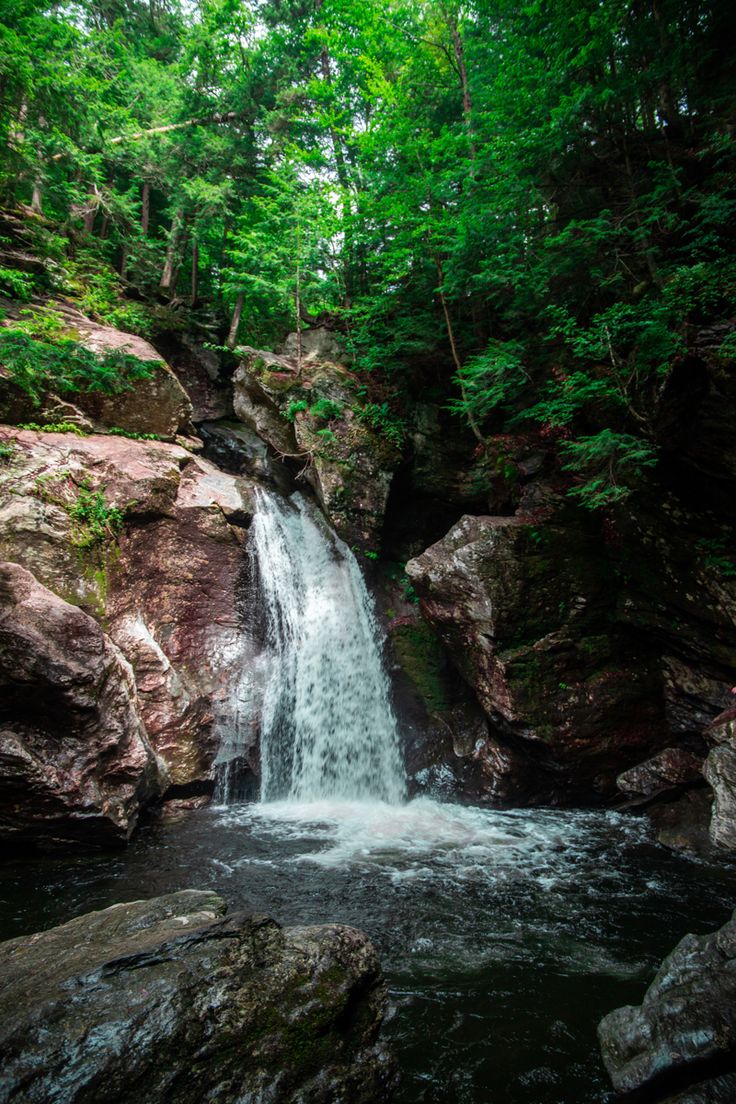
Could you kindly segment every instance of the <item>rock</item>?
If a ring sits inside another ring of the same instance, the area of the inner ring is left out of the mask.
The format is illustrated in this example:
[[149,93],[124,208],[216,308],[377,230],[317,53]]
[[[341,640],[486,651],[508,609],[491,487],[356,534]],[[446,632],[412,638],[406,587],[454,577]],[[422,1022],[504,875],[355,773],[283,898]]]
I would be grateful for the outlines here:
[[666,741],[659,677],[642,642],[623,638],[611,629],[612,592],[594,542],[574,516],[547,506],[530,516],[498,517],[464,516],[445,537],[406,565],[406,572],[420,598],[422,613],[440,636],[502,742],[528,758],[538,800],[565,800],[613,793],[615,776],[638,759],[659,749]]
[[[176,376],[157,350],[146,339],[92,321],[64,300],[51,300],[41,304],[61,316],[70,336],[98,355],[114,352],[123,352],[151,364],[153,370],[149,378],[136,381],[135,386],[116,394],[106,394],[100,391],[74,392],[74,406],[98,429],[118,427],[133,433],[152,434],[171,439],[190,426],[192,406]],[[0,419],[7,422],[53,422],[55,407],[70,400],[57,396],[44,396],[40,409],[35,408],[28,397],[7,378],[3,380],[0,374]],[[17,304],[7,312],[10,321],[17,313]]]
[[403,614],[388,621],[387,630],[393,662],[393,701],[403,738],[410,794],[425,793],[437,798],[507,805],[526,801],[535,794],[536,773],[530,763],[491,734],[488,721],[471,690],[459,675],[439,637],[421,617],[415,605]]
[[706,785],[700,788],[689,789],[672,800],[659,801],[647,809],[647,815],[656,828],[656,837],[659,842],[670,849],[687,853],[712,861],[718,858],[709,833],[709,828],[712,812],[712,795]]
[[157,344],[190,400],[192,407],[191,419],[195,424],[232,417],[232,400],[231,371],[224,367],[222,354],[204,345],[190,334],[172,332],[157,340]]
[[129,432],[155,434],[165,438],[172,438],[189,427],[192,411],[191,402],[174,373],[155,348],[141,337],[125,333],[112,327],[99,325],[72,311],[71,320],[83,344],[97,354],[121,351],[156,365],[151,378],[136,382],[134,387],[117,395],[106,395],[100,392],[91,392],[77,396],[77,404],[92,417],[98,427],[120,427]]
[[316,326],[303,330],[300,334],[294,333],[289,334],[282,346],[276,349],[276,353],[292,359],[297,358],[300,345],[303,359],[307,361],[328,361],[338,363],[345,363],[345,350],[333,332],[324,326]]
[[624,793],[633,797],[648,797],[698,781],[702,781],[702,758],[682,748],[671,748],[666,748],[655,756],[620,774],[616,780],[617,787]]
[[[211,778],[221,733],[231,727],[238,707],[236,694],[254,646],[241,614],[248,569],[246,550],[247,528],[252,511],[250,485],[176,445],[113,437],[0,430],[0,439],[15,441],[12,460],[0,466],[0,555],[28,567],[51,590],[98,619],[133,667],[142,716],[151,742],[169,767],[172,786],[185,786]],[[124,516],[120,532],[86,547],[91,531],[73,515],[84,486]]]
[[716,1076],[711,1079],[666,1099],[660,1104],[732,1104],[736,1097],[736,1073],[728,1073],[721,1076]]
[[219,468],[227,472],[252,478],[272,485],[283,493],[288,494],[293,490],[293,478],[286,466],[275,459],[266,442],[244,423],[234,420],[222,420],[214,422],[202,422],[197,429],[204,443],[204,455]]
[[166,777],[150,746],[140,714],[132,671],[120,652],[91,617],[42,586],[29,571],[11,562],[0,564],[0,793],[0,837],[6,845],[74,843],[97,846],[125,843],[136,825],[141,808],[161,791]]
[[[600,1022],[598,1034],[605,1065],[616,1091],[625,1092],[646,1089],[660,1101],[670,1093],[686,1090],[682,1096],[674,1096],[675,1101],[730,1100],[734,1098],[720,1095],[724,1085],[721,1075],[736,1065],[736,917],[716,932],[705,936],[687,935],[663,962],[639,1007],[628,1006],[614,1010]],[[733,1074],[729,1072],[725,1085],[733,1085]],[[688,1095],[688,1085],[693,1085],[693,1095]],[[712,1078],[715,1084],[709,1089],[706,1085]]]
[[664,490],[648,498],[643,494],[633,507],[622,506],[614,521],[610,549],[619,558],[620,588],[617,618],[646,636],[661,655],[667,717],[674,743],[699,738],[713,717],[730,705],[730,689],[736,682],[736,578],[729,573],[728,559],[732,545],[732,533],[713,514],[695,509]]
[[703,767],[703,773],[713,792],[713,808],[710,826],[710,838],[719,849],[736,851],[736,708],[731,707],[720,714],[706,729],[705,736],[713,746],[709,752]]
[[723,745],[711,750],[706,760],[703,772],[706,779],[713,789],[714,803],[710,829],[712,841],[720,847],[731,851],[736,850],[736,747]]
[[272,919],[240,913],[225,917],[225,903],[212,892],[188,890],[151,900],[122,904],[77,918],[52,930],[0,944],[0,1044],[4,1057],[0,1083],[0,1099],[37,1104],[138,1104],[142,1097],[151,1104],[191,1104],[257,1101],[267,1104],[378,1104],[389,1099],[395,1078],[393,1064],[376,1040],[386,1007],[386,994],[374,948],[363,933],[340,925],[282,930]]
[[309,360],[298,374],[295,362],[287,357],[243,347],[236,351],[243,357],[234,377],[234,405],[236,416],[267,442],[280,458],[296,459],[338,534],[349,544],[371,550],[378,548],[393,470],[401,457],[397,446],[356,412],[360,407],[355,376],[340,364]]

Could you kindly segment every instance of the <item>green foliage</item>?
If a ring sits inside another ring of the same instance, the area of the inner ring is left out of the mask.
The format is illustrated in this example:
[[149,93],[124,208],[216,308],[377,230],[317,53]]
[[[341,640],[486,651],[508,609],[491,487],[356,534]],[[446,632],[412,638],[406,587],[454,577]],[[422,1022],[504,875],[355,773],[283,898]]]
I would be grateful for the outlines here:
[[716,569],[722,578],[729,579],[736,578],[736,558],[734,554],[733,541],[722,535],[709,538],[703,538],[697,542],[697,547],[703,558],[705,564]]
[[135,432],[119,427],[111,427],[105,431],[107,435],[118,436],[134,440],[157,441],[163,440],[160,435],[153,433],[141,433]]
[[14,458],[16,451],[16,447],[12,440],[4,440],[0,442],[0,462],[8,462]]
[[52,391],[61,395],[97,391],[107,394],[119,394],[132,388],[136,381],[149,378],[155,373],[155,365],[119,351],[112,352],[98,356],[73,339],[39,340],[18,329],[0,329],[0,363],[5,369],[9,378],[39,406],[44,394]]
[[327,398],[321,397],[316,400],[309,408],[309,414],[316,419],[327,421],[341,417],[343,412],[341,404]]
[[461,397],[451,401],[449,405],[455,412],[481,420],[487,417],[498,408],[511,407],[521,396],[531,379],[523,364],[523,346],[518,342],[505,342],[495,341],[490,343],[483,353],[468,358],[457,373],[455,379],[461,390]]
[[368,424],[397,448],[401,448],[404,442],[406,433],[406,423],[404,419],[392,412],[386,402],[379,404],[370,402],[354,408],[357,417]]
[[0,266],[0,291],[18,300],[27,301],[31,298],[35,285],[35,281],[33,277],[16,269]]
[[101,323],[148,338],[152,336],[154,331],[153,317],[149,309],[142,304],[124,300],[120,279],[111,269],[98,267],[94,269],[95,258],[88,258],[85,264],[67,265],[67,271],[73,269],[72,285],[76,293],[75,298],[80,310]]
[[656,451],[653,445],[639,438],[605,429],[595,434],[581,437],[574,441],[564,442],[561,447],[566,460],[563,465],[564,469],[580,475],[584,480],[569,493],[589,509],[608,506],[629,496],[640,481],[645,470],[656,464]]
[[51,422],[39,423],[33,422],[23,423],[19,425],[19,429],[30,430],[38,432],[63,433],[72,433],[78,436],[86,436],[85,430],[75,423],[67,421],[62,421],[58,422]]
[[103,489],[93,490],[89,482],[85,480],[79,484],[76,499],[68,505],[68,514],[75,524],[73,543],[81,550],[85,551],[103,547],[117,538],[124,524],[124,513],[115,506],[107,506]]
[[[339,316],[353,364],[373,399],[355,413],[400,448],[407,405],[419,398],[448,403],[483,445],[496,433],[520,431],[567,439],[563,456],[577,497],[591,507],[619,499],[653,465],[659,401],[674,366],[682,363],[699,328],[730,324],[736,311],[734,246],[736,145],[728,125],[736,92],[736,72],[724,44],[734,39],[732,6],[677,0],[636,8],[622,2],[455,2],[233,2],[34,5],[22,0],[0,13],[0,191],[7,208],[40,204],[44,216],[29,215],[19,244],[47,260],[43,278],[99,320],[145,335],[199,321],[216,341],[247,326],[249,343],[271,345],[325,311]],[[57,334],[26,330],[25,336],[57,350],[23,347],[1,340],[0,356],[35,400],[53,377],[59,390],[101,385],[99,369],[71,367],[79,358]],[[27,301],[37,282],[11,267],[0,269],[0,289]],[[736,339],[726,336],[718,355],[725,368],[736,350]],[[290,421],[310,407],[289,404]]]
[[36,494],[44,501],[62,507],[72,520],[71,542],[83,554],[90,554],[98,561],[116,540],[124,525],[125,512],[117,507],[107,505],[104,488],[93,489],[91,481],[85,477],[78,481],[68,469],[37,477],[35,485]]
[[301,399],[290,401],[283,416],[289,421],[293,423],[295,420],[298,414],[307,410],[309,406],[308,401]]
[[10,330],[24,333],[33,338],[54,342],[69,336],[63,315],[57,311],[46,307],[24,309],[20,311],[20,319],[11,325]]

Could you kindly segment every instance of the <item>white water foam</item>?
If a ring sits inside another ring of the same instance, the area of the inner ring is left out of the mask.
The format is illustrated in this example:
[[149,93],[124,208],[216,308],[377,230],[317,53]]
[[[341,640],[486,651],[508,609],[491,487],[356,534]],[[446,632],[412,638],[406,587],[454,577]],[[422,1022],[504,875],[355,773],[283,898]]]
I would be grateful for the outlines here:
[[423,797],[401,804],[331,800],[308,802],[285,800],[235,808],[223,813],[225,820],[248,827],[250,833],[273,840],[275,844],[289,844],[290,861],[336,870],[360,867],[399,882],[416,880],[458,885],[477,883],[527,882],[543,889],[573,883],[597,872],[597,860],[591,842],[607,828],[633,840],[644,834],[644,827],[634,818],[624,819],[613,813],[535,809],[506,811],[447,804]]
[[354,555],[299,494],[287,500],[259,491],[251,534],[267,611],[270,670],[263,701],[261,719],[262,801],[285,799],[296,802],[332,799],[355,801],[373,799],[396,805],[405,797],[405,783],[396,721],[390,702],[390,690],[383,664],[378,630],[371,599]]

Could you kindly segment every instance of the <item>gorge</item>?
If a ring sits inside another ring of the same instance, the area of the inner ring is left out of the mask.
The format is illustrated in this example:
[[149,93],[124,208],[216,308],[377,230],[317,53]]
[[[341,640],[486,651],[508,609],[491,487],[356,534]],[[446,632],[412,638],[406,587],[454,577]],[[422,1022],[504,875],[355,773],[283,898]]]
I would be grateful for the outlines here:
[[0,1104],[691,1104],[728,1104],[736,1098],[736,495],[735,9],[721,0],[492,0],[82,0],[50,4],[16,0],[0,19]]

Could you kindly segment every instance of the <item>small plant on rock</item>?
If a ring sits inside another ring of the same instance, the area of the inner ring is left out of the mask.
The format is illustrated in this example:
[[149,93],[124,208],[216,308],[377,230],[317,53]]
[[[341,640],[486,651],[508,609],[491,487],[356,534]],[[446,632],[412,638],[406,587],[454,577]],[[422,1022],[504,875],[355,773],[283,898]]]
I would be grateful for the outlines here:
[[72,433],[78,436],[86,436],[85,430],[75,423],[67,421],[60,422],[40,423],[33,422],[23,423],[19,425],[19,429],[29,430],[37,432],[64,433]]
[[122,529],[124,521],[124,512],[115,506],[107,506],[103,489],[93,490],[86,479],[79,486],[76,500],[67,507],[70,518],[76,523],[72,538],[74,544],[79,548],[84,550],[100,548],[115,540]]
[[323,397],[316,400],[309,409],[309,414],[313,417],[318,419],[327,421],[341,417],[343,410],[342,406],[338,403],[332,400]]
[[293,400],[289,403],[283,416],[290,422],[294,422],[298,414],[307,410],[308,408],[308,403],[304,399],[300,400]]
[[96,558],[100,558],[116,540],[123,527],[125,512],[116,506],[107,506],[104,488],[93,489],[87,477],[76,483],[73,474],[67,469],[36,478],[35,492],[42,500],[63,508],[72,521],[71,543],[83,553],[94,553]]

